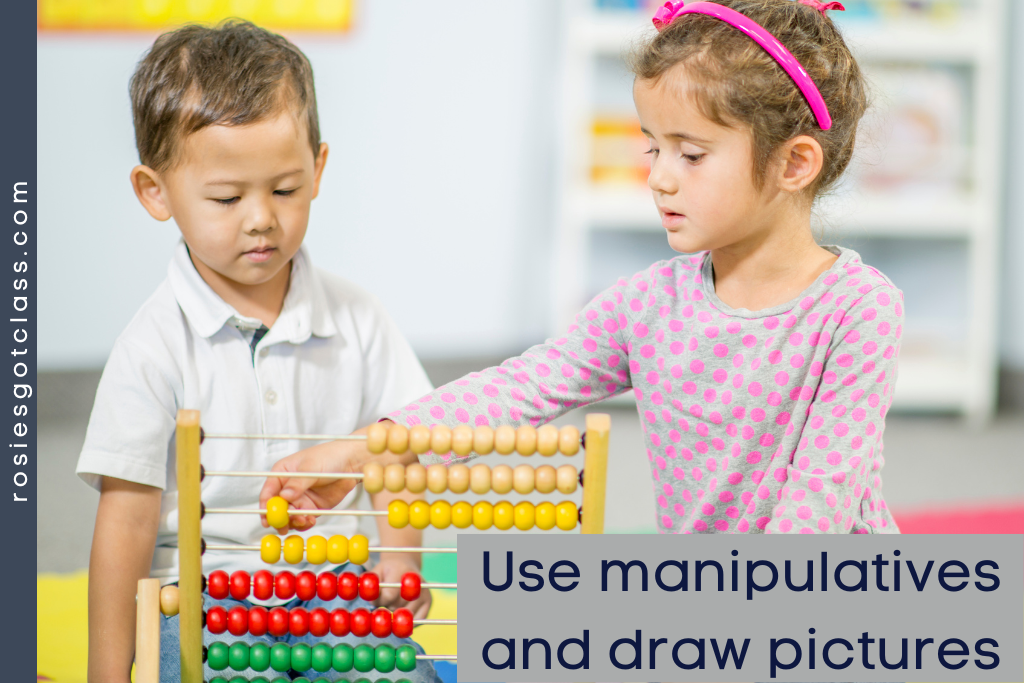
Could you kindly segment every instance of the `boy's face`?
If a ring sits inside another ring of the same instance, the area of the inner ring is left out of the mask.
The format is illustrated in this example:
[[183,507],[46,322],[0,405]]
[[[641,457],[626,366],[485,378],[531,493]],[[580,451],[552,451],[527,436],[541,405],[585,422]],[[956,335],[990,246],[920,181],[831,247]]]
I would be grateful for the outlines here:
[[153,216],[163,221],[172,216],[181,231],[198,272],[219,294],[222,286],[245,289],[287,279],[290,270],[286,267],[301,245],[307,228],[311,200],[316,197],[328,149],[323,143],[317,156],[312,155],[304,123],[291,111],[283,111],[272,118],[242,126],[211,125],[184,139],[178,164],[160,174],[145,167],[137,167],[132,177],[139,198]]

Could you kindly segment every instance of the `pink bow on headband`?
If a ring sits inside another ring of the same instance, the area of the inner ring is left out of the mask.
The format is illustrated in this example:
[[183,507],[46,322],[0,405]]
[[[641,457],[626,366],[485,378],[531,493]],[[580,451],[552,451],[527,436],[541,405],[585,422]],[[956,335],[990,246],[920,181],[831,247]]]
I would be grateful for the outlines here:
[[827,10],[845,11],[845,7],[839,2],[831,2],[823,3],[816,0],[800,0],[800,3],[818,10],[824,17]]
[[[679,12],[683,9],[686,0],[679,0],[676,2],[667,2],[656,11],[652,21],[658,31],[662,30],[674,20]],[[844,5],[839,2],[830,2],[824,3],[817,0],[799,0],[801,4],[811,7],[819,11],[823,17],[828,10],[846,11]]]

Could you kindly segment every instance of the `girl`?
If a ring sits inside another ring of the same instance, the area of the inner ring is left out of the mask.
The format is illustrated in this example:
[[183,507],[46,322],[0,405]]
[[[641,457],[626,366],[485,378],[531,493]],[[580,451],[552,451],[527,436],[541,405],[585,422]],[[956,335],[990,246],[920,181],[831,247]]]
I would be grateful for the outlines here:
[[[684,255],[657,263],[601,293],[579,315],[565,335],[529,349],[522,355],[444,386],[390,417],[405,424],[540,424],[579,406],[632,390],[642,422],[657,502],[659,530],[674,533],[899,533],[881,494],[882,434],[893,391],[903,316],[901,291],[851,249],[815,244],[810,224],[813,200],[834,185],[851,159],[857,125],[866,107],[865,86],[857,64],[826,11],[843,7],[806,0],[722,0],[717,3],[666,3],[653,20],[660,31],[634,52],[634,100],[651,153],[650,187],[671,247]],[[354,445],[328,444],[296,454],[276,465],[280,471],[359,471],[369,454]],[[349,488],[336,482],[283,479],[268,480],[262,501],[279,492],[299,507],[331,507]],[[434,461],[453,462],[451,455],[434,455]],[[312,524],[312,518],[295,519],[299,527]]]

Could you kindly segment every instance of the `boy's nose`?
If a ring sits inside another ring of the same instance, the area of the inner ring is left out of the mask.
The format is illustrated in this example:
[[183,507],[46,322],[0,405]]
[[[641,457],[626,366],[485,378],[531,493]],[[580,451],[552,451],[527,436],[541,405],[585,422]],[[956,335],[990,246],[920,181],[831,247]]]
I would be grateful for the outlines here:
[[267,204],[262,202],[257,202],[253,204],[252,209],[247,217],[245,227],[246,233],[255,234],[267,232],[277,227],[276,217],[275,214]]

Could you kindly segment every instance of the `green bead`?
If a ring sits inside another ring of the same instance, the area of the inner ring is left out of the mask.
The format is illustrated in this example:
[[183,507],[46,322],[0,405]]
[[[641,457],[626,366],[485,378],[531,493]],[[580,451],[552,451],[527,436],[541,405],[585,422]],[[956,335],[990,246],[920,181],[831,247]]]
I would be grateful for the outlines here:
[[272,680],[271,683],[291,683],[293,682],[289,679],[284,677],[279,677]]
[[[257,676],[257,677],[252,679],[247,683],[269,683],[265,677],[261,676]],[[251,649],[255,646],[251,646]],[[250,653],[250,659],[251,657],[251,651]]]
[[363,677],[365,678],[360,678],[355,681],[354,683],[372,683],[370,679]]
[[347,673],[353,668],[354,658],[353,648],[347,644],[340,644],[333,647],[332,666],[336,672]]
[[210,644],[207,653],[207,662],[211,669],[215,671],[221,671],[227,668],[229,661],[229,648],[227,644],[219,641]]
[[311,649],[306,643],[298,643],[293,646],[291,650],[291,668],[298,672],[304,672],[311,668]]
[[395,668],[395,649],[391,645],[385,644],[380,644],[375,649],[375,658],[374,665],[376,670],[382,673],[391,673]]
[[332,683],[326,678],[322,677],[314,680],[313,683]]
[[[256,643],[250,646],[249,655],[249,666],[255,671],[262,672],[268,669],[270,665],[270,646],[264,643]],[[258,679],[253,679],[253,683]]]
[[323,673],[331,670],[333,650],[330,646],[324,643],[319,643],[312,648],[311,660],[313,669],[318,672]]
[[236,676],[231,679],[229,683],[250,683],[249,680],[242,676]]
[[354,651],[354,668],[359,672],[365,673],[373,670],[374,666],[374,648],[366,644],[359,644]]
[[[249,668],[249,646],[243,642],[237,642],[230,645],[228,656],[228,661],[231,668],[236,671],[241,671]],[[236,683],[233,679],[230,683]]]
[[396,681],[393,683],[411,683],[411,681],[403,678]]
[[384,678],[379,678],[373,683],[393,683],[389,680],[391,679]]
[[416,667],[416,651],[412,646],[406,645],[398,647],[396,654],[396,664],[398,669],[403,672],[412,672]]
[[[270,654],[270,664],[274,671],[281,672],[288,672],[291,668],[291,651],[288,645],[283,643],[277,643],[271,647]],[[290,683],[289,679],[281,679],[286,681],[286,683]]]
[[228,683],[228,681],[222,677],[217,677],[213,678],[209,683]]
[[298,678],[294,679],[290,682],[292,683],[310,683],[309,679],[305,677],[300,677]]

